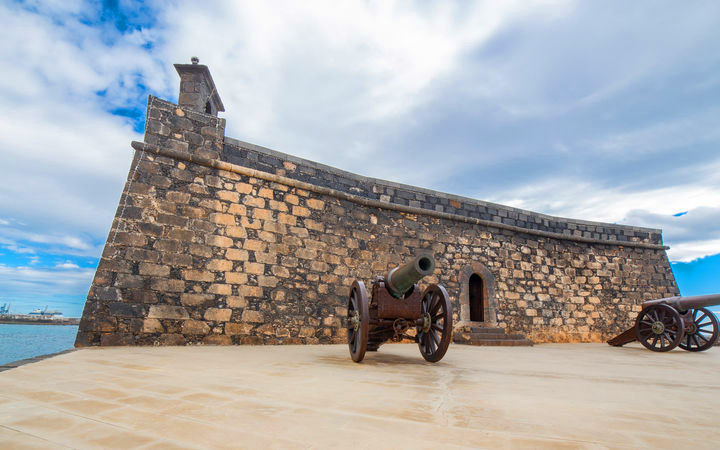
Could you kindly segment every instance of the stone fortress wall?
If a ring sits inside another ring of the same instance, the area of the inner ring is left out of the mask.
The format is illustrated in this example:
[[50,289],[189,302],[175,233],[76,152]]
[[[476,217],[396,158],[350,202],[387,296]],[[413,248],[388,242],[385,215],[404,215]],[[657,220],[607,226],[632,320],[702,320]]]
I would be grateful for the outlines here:
[[216,116],[224,109],[205,65],[176,65],[181,78],[180,105],[149,97],[144,143],[133,142],[135,157],[87,300],[75,345],[132,345],[345,343],[344,320],[348,289],[355,277],[367,282],[421,252],[434,254],[438,268],[421,285],[436,281],[445,285],[452,298],[455,321],[462,325],[471,321],[468,282],[473,273],[483,278],[483,323],[523,334],[537,342],[600,341],[625,330],[644,300],[679,294],[658,230],[566,219],[361,176],[225,137],[225,121]]

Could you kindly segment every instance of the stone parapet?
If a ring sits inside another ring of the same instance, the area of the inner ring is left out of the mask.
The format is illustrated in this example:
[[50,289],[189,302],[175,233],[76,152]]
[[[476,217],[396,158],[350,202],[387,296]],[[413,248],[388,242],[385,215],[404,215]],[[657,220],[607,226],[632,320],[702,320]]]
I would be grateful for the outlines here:
[[549,232],[569,236],[600,240],[662,244],[662,230],[648,228],[563,218],[479,200],[354,174],[332,167],[227,137],[221,157],[225,161],[269,173],[279,174],[293,179],[382,202],[479,219],[525,229]]

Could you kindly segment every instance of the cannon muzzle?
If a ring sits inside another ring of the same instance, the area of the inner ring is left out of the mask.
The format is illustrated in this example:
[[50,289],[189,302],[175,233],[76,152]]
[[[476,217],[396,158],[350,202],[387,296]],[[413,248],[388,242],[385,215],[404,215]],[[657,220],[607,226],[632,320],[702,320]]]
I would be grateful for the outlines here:
[[424,277],[433,273],[435,266],[435,262],[433,257],[429,255],[422,255],[415,258],[411,261],[405,264],[390,270],[386,278],[386,286],[391,295],[397,298],[403,298],[406,292],[412,288],[414,284]]

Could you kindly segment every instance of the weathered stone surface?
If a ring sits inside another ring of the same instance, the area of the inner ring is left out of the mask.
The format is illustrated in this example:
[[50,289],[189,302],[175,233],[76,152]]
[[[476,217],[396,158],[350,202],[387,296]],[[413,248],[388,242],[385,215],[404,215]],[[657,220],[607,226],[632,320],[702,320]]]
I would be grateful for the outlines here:
[[181,295],[181,303],[186,306],[196,306],[203,305],[210,302],[214,301],[214,296],[209,294],[195,294],[187,293]]
[[210,308],[205,311],[204,319],[208,321],[225,322],[229,321],[233,310],[229,309]]
[[132,334],[126,333],[110,333],[106,334],[103,334],[101,338],[101,345],[106,346],[126,346],[134,344],[134,338]]
[[163,276],[167,276],[170,270],[169,266],[160,265],[148,263],[140,263],[139,268],[139,273],[142,275]]
[[145,319],[143,322],[142,333],[163,333],[164,329],[160,320],[156,319]]
[[248,275],[244,273],[230,272],[225,272],[225,282],[233,284],[243,284],[247,283]]
[[168,346],[178,346],[185,345],[187,341],[183,335],[179,334],[162,334],[157,341],[159,345]]
[[182,323],[182,335],[206,335],[210,332],[210,328],[208,324],[204,322],[195,320],[188,320]]
[[219,271],[223,272],[233,270],[233,262],[225,259],[215,259],[209,260],[206,264],[206,268],[211,271]]
[[148,318],[165,319],[185,319],[190,318],[185,308],[179,306],[165,305],[152,305],[149,309]]
[[228,307],[231,308],[245,308],[247,304],[247,303],[243,297],[237,296],[228,296],[225,300]]
[[143,317],[144,311],[142,305],[125,303],[121,302],[110,302],[109,305],[109,311],[111,315],[115,317],[128,317],[132,318],[137,317]]
[[203,338],[203,343],[207,345],[232,345],[232,341],[230,336],[224,335],[210,335]]
[[211,272],[203,270],[185,270],[181,273],[183,273],[185,279],[192,281],[202,281],[209,282],[215,280],[215,275]]
[[265,318],[262,312],[256,311],[246,309],[242,315],[242,321],[246,322],[255,323],[260,323],[264,322]]
[[246,335],[250,334],[255,326],[255,324],[249,323],[225,323],[225,333],[230,336],[241,335]]
[[152,278],[150,286],[152,290],[164,292],[183,292],[185,289],[185,282],[181,280],[168,279],[160,278]]

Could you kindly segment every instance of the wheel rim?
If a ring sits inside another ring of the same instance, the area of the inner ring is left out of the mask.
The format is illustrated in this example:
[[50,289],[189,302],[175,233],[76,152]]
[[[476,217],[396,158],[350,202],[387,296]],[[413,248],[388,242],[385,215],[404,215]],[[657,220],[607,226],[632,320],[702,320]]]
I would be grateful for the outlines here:
[[687,320],[693,321],[686,331],[685,335],[679,345],[683,349],[689,351],[702,351],[707,350],[713,346],[718,338],[719,328],[717,319],[711,311],[705,308],[697,308],[687,312],[688,316]]
[[653,305],[642,311],[637,318],[636,327],[636,337],[645,347],[653,351],[664,352],[669,351],[679,345],[683,338],[684,334],[684,328],[682,319],[678,311],[667,305],[661,304],[659,305]]
[[440,360],[446,352],[450,342],[452,329],[452,308],[446,290],[441,286],[433,284],[428,287],[423,294],[422,301],[423,324],[417,327],[418,344],[422,355],[428,362],[436,362]]
[[364,357],[367,348],[369,328],[369,315],[367,295],[364,283],[356,280],[353,284],[349,296],[348,301],[346,327],[347,325],[347,335],[349,350],[353,361],[360,362]]

